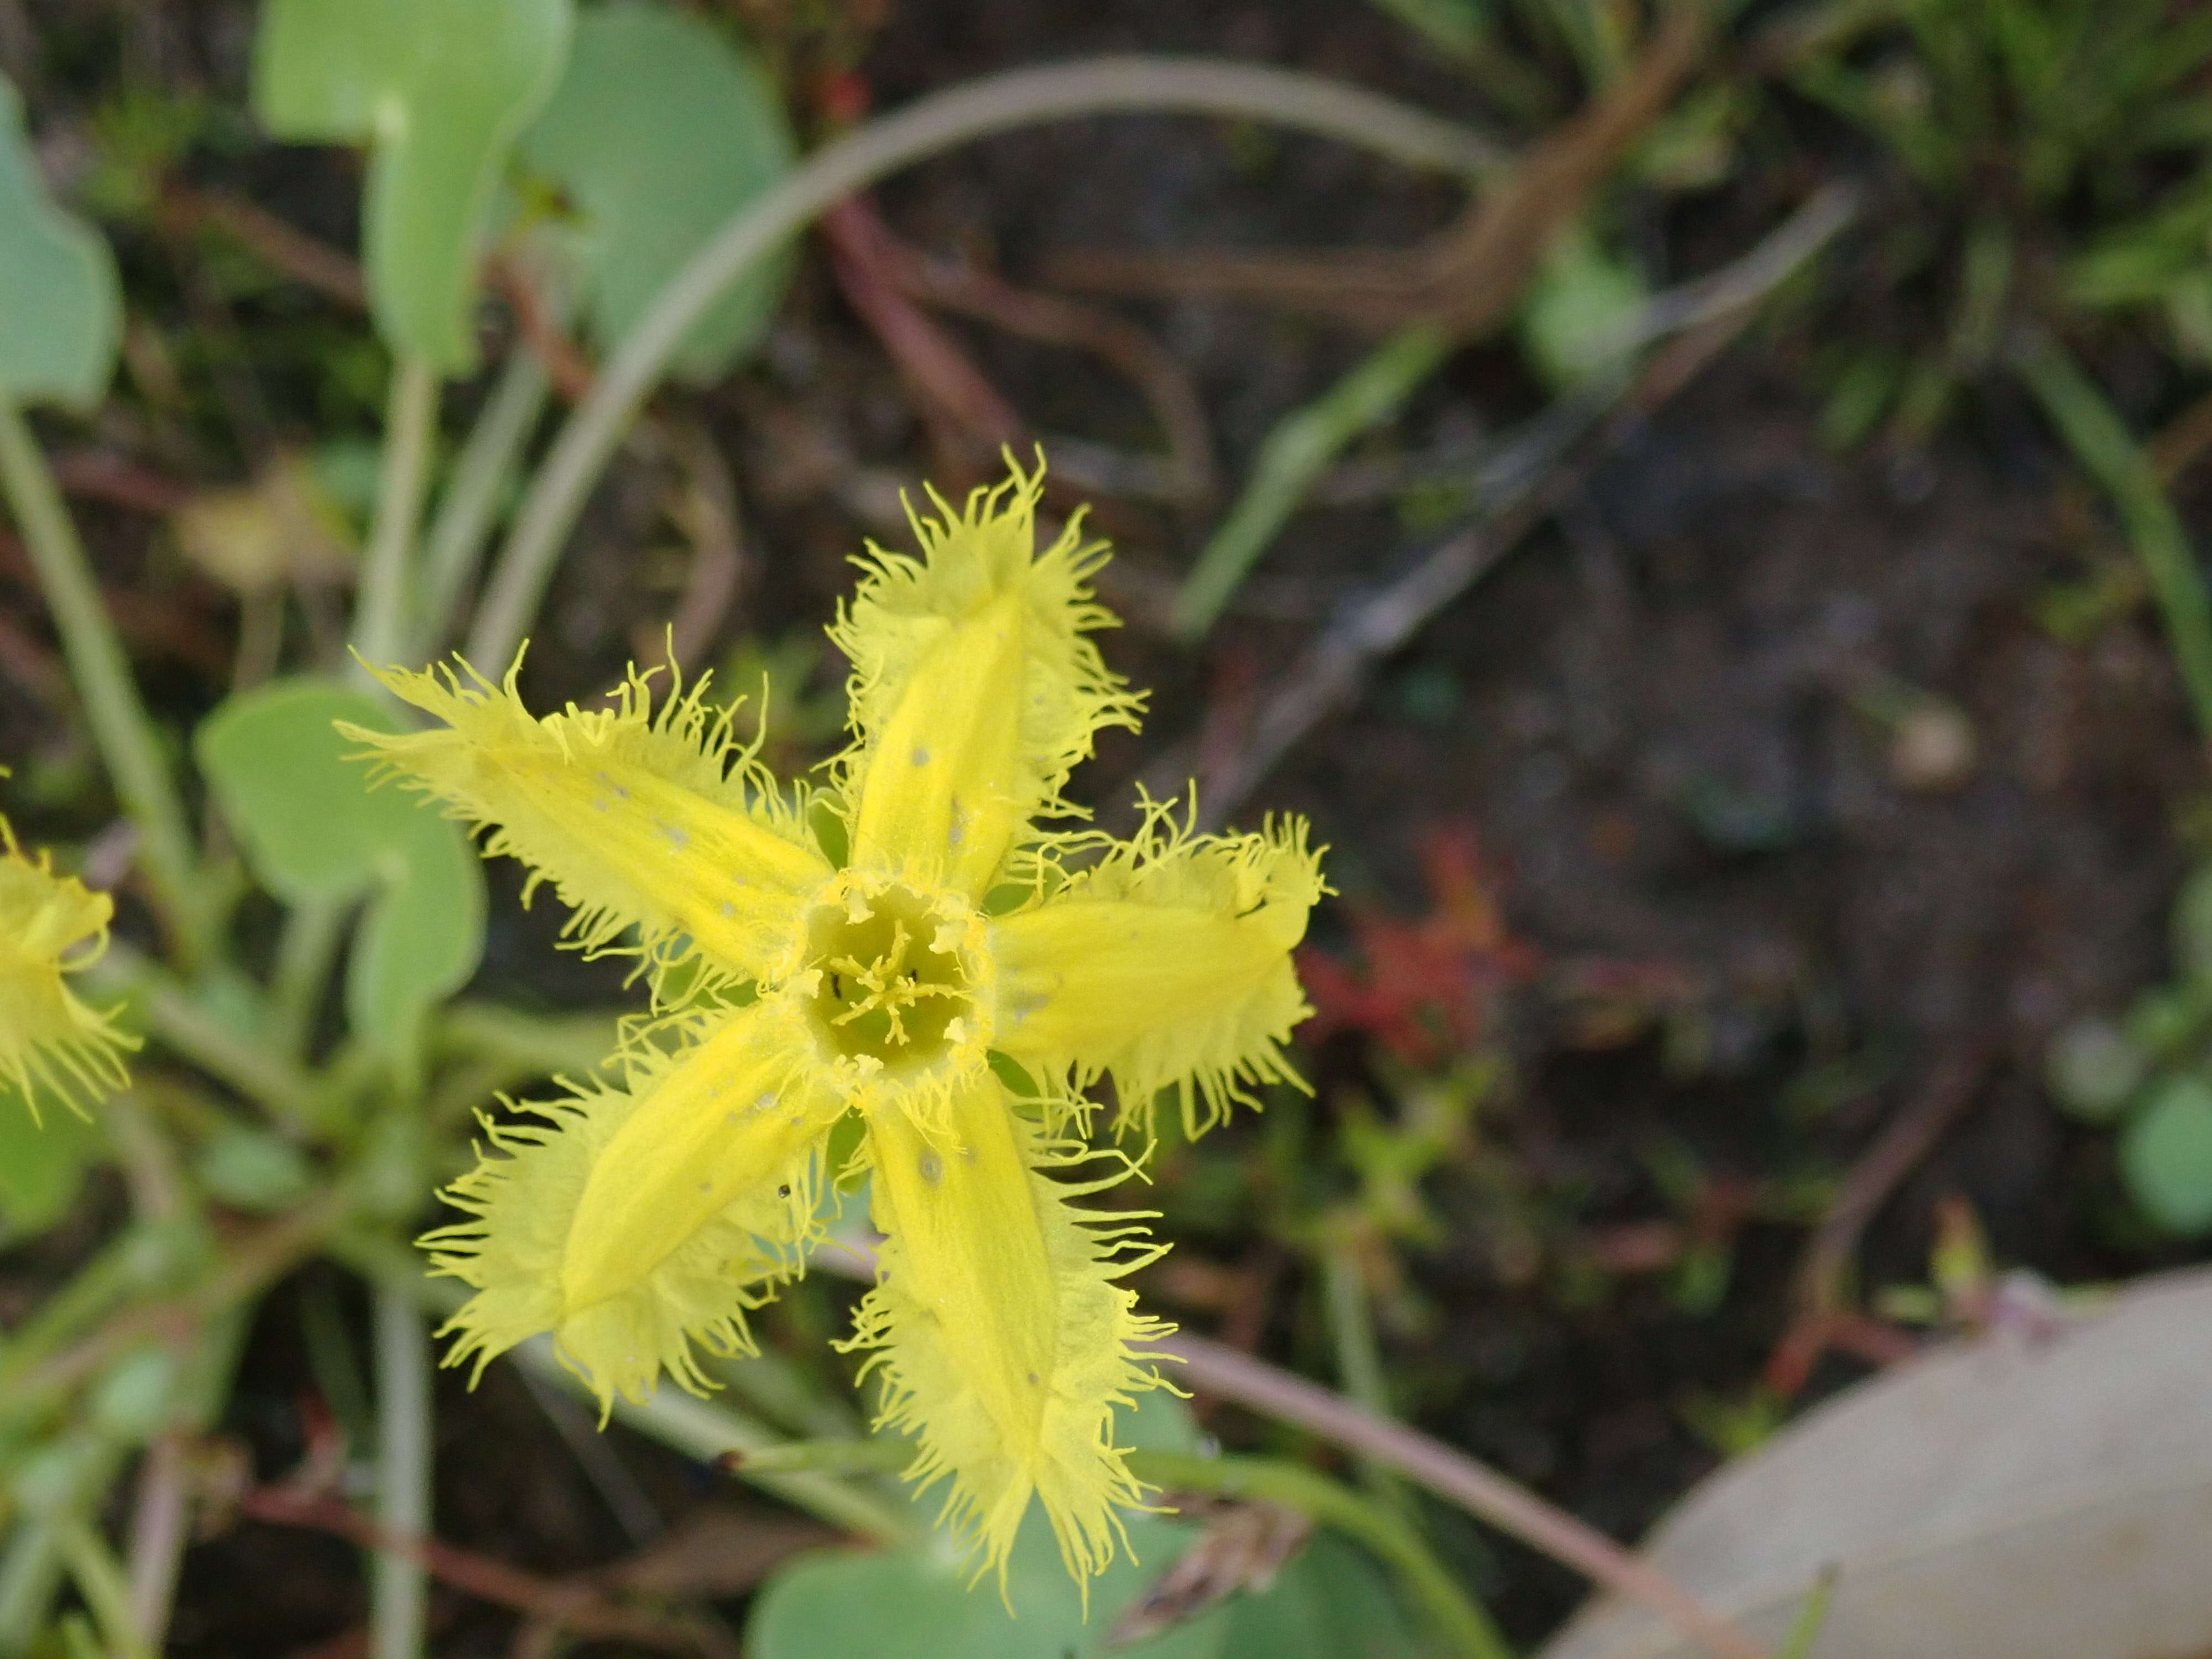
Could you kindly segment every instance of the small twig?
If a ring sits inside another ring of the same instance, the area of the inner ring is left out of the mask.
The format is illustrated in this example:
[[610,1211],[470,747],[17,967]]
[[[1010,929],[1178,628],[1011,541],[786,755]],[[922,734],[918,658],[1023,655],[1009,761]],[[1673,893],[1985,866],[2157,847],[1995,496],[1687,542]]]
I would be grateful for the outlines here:
[[921,407],[941,465],[953,475],[947,483],[957,486],[975,477],[1003,447],[1022,444],[1025,428],[1019,415],[945,332],[913,302],[898,280],[896,244],[868,198],[856,196],[836,205],[821,216],[820,229],[831,247],[834,272],[849,303],[869,324]]
[[174,1431],[157,1437],[148,1449],[139,1468],[129,1546],[128,1572],[132,1621],[155,1652],[161,1651],[171,1614],[179,1571],[188,1539],[191,1492],[185,1436]]
[[858,128],[811,155],[775,187],[737,212],[675,275],[605,364],[538,470],[489,582],[464,653],[476,663],[506,663],[528,628],[562,548],[595,481],[690,329],[743,273],[818,215],[899,168],[978,137],[1028,125],[1118,111],[1178,111],[1265,119],[1338,138],[1418,165],[1478,174],[1496,167],[1500,153],[1486,138],[1456,125],[1335,81],[1255,64],[1112,55],[990,76],[933,94]]
[[[1712,313],[1705,306],[1677,305],[1674,289],[1652,301],[1699,320],[1696,327],[1654,355],[1607,415],[1602,386],[1564,400],[1546,417],[1510,475],[1501,478],[1482,520],[1443,540],[1412,568],[1381,588],[1347,602],[1267,699],[1230,764],[1204,777],[1199,801],[1202,819],[1217,827],[1237,811],[1276,763],[1330,714],[1353,697],[1372,665],[1401,647],[1578,489],[1602,461],[1654,411],[1704,369],[1756,316],[1757,303],[1849,222],[1850,204],[1823,191],[1727,271],[1754,267],[1766,278],[1764,288],[1724,282],[1720,272],[1692,284],[1706,295],[1725,294],[1735,308]],[[1191,750],[1181,744],[1147,770],[1159,793],[1176,791],[1189,775]],[[1782,264],[1770,256],[1778,242],[1795,253],[1795,263]],[[1808,222],[1823,234],[1807,235]]]
[[62,1395],[95,1375],[143,1341],[187,1335],[207,1317],[258,1293],[308,1256],[346,1219],[357,1200],[354,1193],[342,1189],[326,1192],[276,1222],[227,1248],[223,1267],[194,1289],[155,1303],[138,1304],[118,1313],[84,1340],[20,1376],[0,1364],[0,1398],[12,1410],[27,1410]]
[[496,258],[487,262],[486,276],[507,301],[525,344],[537,357],[562,398],[573,404],[588,397],[593,384],[593,371],[588,359],[565,331],[556,307],[548,302],[531,274],[512,261]]
[[1205,1339],[1179,1334],[1158,1344],[1158,1351],[1181,1362],[1175,1369],[1176,1380],[1312,1431],[1324,1439],[1390,1467],[1545,1554],[1582,1572],[1609,1592],[1654,1608],[1713,1653],[1731,1659],[1765,1659],[1763,1650],[1720,1616],[1705,1607],[1653,1565],[1521,1486],[1456,1449],[1408,1426],[1375,1416],[1317,1384]]
[[1852,1164],[1807,1245],[1795,1282],[1800,1310],[1811,1316],[1823,1313],[1842,1304],[1842,1280],[1863,1230],[1888,1197],[1978,1095],[1996,1054],[1993,1043],[1984,1037],[1955,1046],[1938,1059],[1921,1091],[1894,1113],[1879,1136]]
[[738,492],[726,462],[708,433],[695,421],[679,420],[669,423],[670,450],[686,476],[672,513],[692,541],[693,555],[688,582],[670,624],[667,637],[674,663],[696,670],[739,595],[747,571]]
[[1456,341],[1474,337],[1496,324],[1512,306],[1561,223],[1577,212],[1630,143],[1663,112],[1703,52],[1711,21],[1707,6],[1691,0],[1674,9],[1634,66],[1498,176],[1453,225],[1411,250],[1216,256],[1086,253],[1065,255],[1046,266],[1050,278],[1063,285],[1109,292],[1190,295],[1252,301],[1331,318],[1354,327],[1388,331],[1418,324],[1431,325]]
[[1202,404],[1186,369],[1147,331],[1125,319],[1059,296],[1018,288],[991,272],[969,264],[934,259],[892,238],[886,248],[894,277],[908,295],[935,307],[958,313],[1025,338],[1085,349],[1116,368],[1146,398],[1168,445],[1170,466],[1180,496],[1186,501],[1206,501],[1218,488],[1212,439]]
[[161,205],[177,229],[210,226],[224,231],[274,269],[357,312],[368,308],[366,285],[359,264],[345,254],[244,198],[172,182],[164,188]]
[[594,1589],[547,1578],[428,1536],[396,1534],[335,1498],[263,1486],[245,1494],[238,1505],[240,1514],[266,1523],[328,1532],[378,1553],[407,1557],[436,1579],[480,1600],[551,1621],[585,1638],[632,1641],[662,1650],[714,1651],[696,1625],[667,1616],[611,1604]]

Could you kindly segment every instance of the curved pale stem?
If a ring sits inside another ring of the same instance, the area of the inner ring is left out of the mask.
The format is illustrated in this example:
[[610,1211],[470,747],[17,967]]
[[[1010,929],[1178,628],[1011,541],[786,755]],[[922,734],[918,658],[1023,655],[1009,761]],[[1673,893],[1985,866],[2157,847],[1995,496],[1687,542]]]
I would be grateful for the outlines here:
[[977,137],[1014,127],[1112,112],[1171,111],[1273,121],[1356,144],[1413,166],[1480,175],[1505,159],[1497,146],[1468,128],[1323,77],[1245,64],[1119,55],[988,76],[933,95],[863,126],[814,154],[777,186],[737,213],[669,283],[602,370],[562,430],[532,485],[486,591],[466,645],[466,657],[482,665],[508,662],[530,623],[568,532],[617,441],[690,326],[743,272],[836,203],[907,165]]
[[359,659],[349,665],[348,674],[363,689],[381,692],[362,663],[382,667],[398,662],[408,644],[416,534],[425,490],[435,428],[439,384],[435,370],[421,359],[406,358],[396,367],[388,393],[378,500],[369,544],[364,556],[351,642]]

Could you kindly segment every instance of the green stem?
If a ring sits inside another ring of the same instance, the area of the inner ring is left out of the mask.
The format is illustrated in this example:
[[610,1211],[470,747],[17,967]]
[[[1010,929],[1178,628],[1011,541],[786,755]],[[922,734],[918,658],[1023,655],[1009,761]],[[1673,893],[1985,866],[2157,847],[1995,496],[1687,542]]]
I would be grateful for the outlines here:
[[55,622],[72,677],[120,801],[139,835],[138,861],[182,961],[196,969],[212,954],[214,924],[179,795],[86,554],[28,423],[14,403],[0,396],[0,483],[20,529]]
[[535,350],[514,349],[458,457],[424,538],[422,592],[416,626],[406,655],[410,663],[434,655],[448,638],[454,611],[475,571],[508,481],[547,402],[550,380]]
[[283,1061],[296,1066],[305,1053],[344,933],[348,905],[314,899],[295,905],[286,915],[270,981],[269,1017],[275,1048]]
[[732,1473],[750,1479],[760,1474],[811,1471],[832,1474],[896,1474],[914,1460],[914,1448],[895,1440],[836,1437],[789,1441],[729,1455],[723,1464]]
[[266,1045],[234,1030],[210,1012],[161,968],[128,947],[118,944],[84,977],[90,989],[112,994],[120,991],[137,1003],[154,1036],[167,1048],[290,1125],[306,1127],[316,1099],[316,1079]]
[[74,1514],[61,1521],[55,1535],[60,1556],[92,1614],[112,1659],[151,1659],[150,1650],[133,1616],[128,1579],[118,1560],[88,1521]]
[[[1356,1251],[1340,1243],[1329,1249],[1323,1261],[1323,1291],[1331,1335],[1344,1392],[1368,1412],[1384,1419],[1394,1417],[1370,1313],[1364,1275]],[[1390,1503],[1402,1518],[1410,1520],[1405,1489],[1382,1463],[1362,1456],[1356,1460],[1363,1484],[1379,1499]]]
[[[604,1406],[561,1360],[550,1337],[542,1335],[525,1340],[507,1355],[539,1379],[599,1409],[603,1424],[608,1415],[689,1457],[715,1463],[728,1453],[755,1454],[787,1443],[765,1424],[726,1404],[662,1389],[637,1403],[618,1397]],[[811,1471],[749,1471],[739,1466],[738,1476],[836,1527],[886,1545],[911,1541],[921,1526],[908,1507],[821,1473]],[[468,1291],[450,1280],[428,1279],[415,1253],[382,1237],[348,1229],[330,1241],[328,1253],[381,1288],[403,1291],[424,1310],[451,1315],[467,1299]]]
[[[380,1286],[374,1292],[378,1424],[376,1517],[386,1537],[415,1540],[430,1536],[433,1472],[431,1358],[422,1313],[404,1288]],[[373,1659],[421,1659],[425,1644],[428,1578],[418,1554],[386,1548],[373,1558],[370,1588],[370,1653]]]
[[2160,609],[2167,639],[2202,736],[2212,740],[2212,609],[2192,546],[2152,463],[2097,386],[2053,338],[2039,333],[2018,344],[2012,356],[2015,366],[2081,463],[2112,497]]
[[1395,414],[1405,399],[1443,363],[1456,344],[1451,335],[1431,324],[1409,325],[1389,337],[1320,397],[1279,421],[1263,442],[1245,489],[1200,553],[1176,600],[1170,625],[1186,643],[1202,639],[1249,572],[1298,506],[1316,479],[1351,441]]
[[1129,1467],[1140,1480],[1170,1490],[1201,1491],[1285,1504],[1356,1540],[1397,1574],[1455,1652],[1472,1659],[1512,1659],[1512,1650],[1480,1605],[1470,1598],[1406,1521],[1343,1485],[1297,1465],[1269,1459],[1231,1457],[1206,1458],[1182,1454],[1139,1450],[1129,1455]]
[[9,1532],[4,1548],[0,1548],[0,1659],[13,1659],[29,1651],[45,1620],[63,1575],[58,1540],[58,1528],[52,1519],[42,1517],[21,1520]]
[[1506,158],[1496,144],[1468,128],[1323,77],[1249,64],[1142,56],[1109,56],[989,76],[931,95],[858,128],[810,155],[777,185],[735,214],[659,292],[573,412],[534,479],[484,592],[464,653],[471,662],[493,669],[509,661],[520,644],[570,527],[616,445],[690,329],[740,276],[832,205],[900,168],[969,141],[1012,128],[1114,112],[1171,111],[1267,120],[1353,143],[1410,164],[1477,176],[1496,170]]
[[428,478],[436,418],[439,384],[435,370],[421,359],[404,358],[394,371],[388,393],[376,513],[363,562],[352,642],[356,660],[349,665],[349,675],[366,689],[377,689],[364,664],[382,667],[398,662],[407,646],[410,627],[409,612],[416,533]]

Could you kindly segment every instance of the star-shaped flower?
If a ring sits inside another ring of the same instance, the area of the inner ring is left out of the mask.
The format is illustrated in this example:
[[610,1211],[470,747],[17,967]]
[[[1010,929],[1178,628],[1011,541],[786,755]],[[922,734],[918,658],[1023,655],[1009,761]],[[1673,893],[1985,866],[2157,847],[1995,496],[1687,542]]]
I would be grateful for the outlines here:
[[823,787],[781,789],[695,687],[651,714],[648,681],[634,672],[612,708],[532,718],[514,692],[469,673],[388,673],[387,684],[447,727],[405,736],[349,733],[555,885],[584,947],[642,950],[677,1040],[633,1043],[625,1084],[530,1108],[535,1123],[489,1128],[495,1150],[448,1194],[471,1218],[429,1236],[436,1265],[475,1286],[448,1361],[484,1360],[544,1330],[605,1402],[652,1389],[661,1372],[703,1389],[690,1345],[744,1350],[746,1313],[799,1271],[813,1235],[830,1129],[857,1111],[875,1222],[887,1238],[852,1340],[884,1382],[884,1422],[919,1435],[913,1479],[951,1478],[946,1512],[1000,1569],[1032,1495],[1041,1498],[1071,1571],[1086,1577],[1112,1559],[1120,1506],[1141,1496],[1112,1435],[1112,1410],[1161,1381],[1133,1346],[1165,1333],[1118,1280],[1159,1252],[1137,1218],[1078,1206],[1131,1166],[1084,1143],[1088,1086],[1110,1075],[1125,1124],[1143,1136],[1155,1096],[1172,1089],[1194,1133],[1262,1083],[1291,1077],[1279,1045],[1308,1012],[1291,959],[1324,884],[1300,821],[1246,836],[1196,836],[1154,804],[1132,841],[1036,825],[1082,815],[1060,793],[1103,726],[1133,726],[1140,701],[1106,669],[1088,634],[1113,622],[1088,586],[1104,554],[1074,526],[1038,554],[1033,522],[1042,478],[1016,471],[1008,483],[916,524],[920,559],[872,550],[859,592],[830,631],[850,661],[850,743]]
[[64,976],[91,965],[106,949],[113,903],[106,894],[91,890],[73,878],[55,875],[44,852],[33,857],[21,851],[6,819],[0,817],[0,1093],[15,1092],[36,1118],[41,1093],[49,1094],[79,1113],[127,1080],[120,1054],[137,1043],[115,1028],[111,1017],[86,1006],[68,988]]

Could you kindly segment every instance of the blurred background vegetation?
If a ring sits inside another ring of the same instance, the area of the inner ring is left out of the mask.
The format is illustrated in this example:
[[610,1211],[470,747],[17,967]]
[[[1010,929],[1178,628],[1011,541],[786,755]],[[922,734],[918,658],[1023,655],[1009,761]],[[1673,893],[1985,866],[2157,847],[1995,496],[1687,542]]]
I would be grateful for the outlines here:
[[[2212,619],[2194,546],[2212,418],[2212,11],[2194,0],[1402,1],[1050,0],[0,0],[0,801],[21,842],[116,904],[113,945],[68,957],[72,985],[142,1040],[127,1087],[93,1109],[0,1099],[0,1655],[552,1653],[1357,1655],[1533,1650],[1598,1580],[1652,1598],[1617,1549],[1721,1462],[1786,1437],[1804,1407],[1948,1338],[2063,1316],[2098,1287],[2201,1260],[2212,1223]],[[1209,823],[1310,814],[1338,890],[1303,951],[1304,1092],[1154,1155],[1147,1197],[1177,1248],[1133,1282],[1202,1345],[1186,1382],[1128,1426],[1179,1513],[1146,1516],[1085,1620],[1047,1543],[1017,1558],[1012,1602],[967,1594],[854,1408],[841,1335],[866,1268],[860,1206],[707,1403],[665,1395],[600,1431],[549,1352],[434,1375],[431,1322],[456,1301],[410,1249],[499,1098],[590,1074],[642,994],[518,902],[521,878],[392,792],[364,796],[329,722],[392,723],[346,656],[501,666],[526,634],[530,706],[596,699],[633,659],[773,690],[764,755],[789,776],[840,746],[842,664],[821,635],[865,538],[906,544],[902,491],[969,489],[1032,445],[1115,549],[1109,661],[1154,694],[1143,735],[1109,733],[1085,783],[1110,827],[1193,778]],[[928,133],[892,114],[998,72],[1117,52],[1115,92]],[[1528,1491],[1528,1512],[1467,1484],[1469,1457]]]

